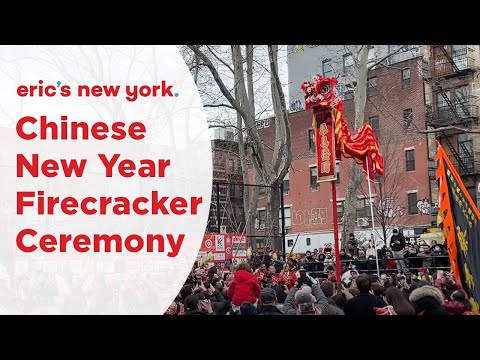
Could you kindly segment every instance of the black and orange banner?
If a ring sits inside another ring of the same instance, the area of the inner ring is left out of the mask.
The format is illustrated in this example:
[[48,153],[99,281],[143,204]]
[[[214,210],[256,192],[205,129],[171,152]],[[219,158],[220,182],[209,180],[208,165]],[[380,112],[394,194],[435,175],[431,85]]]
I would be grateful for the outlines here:
[[336,180],[337,175],[336,170],[335,133],[330,111],[323,111],[321,112],[315,112],[313,120],[313,128],[316,129],[315,139],[317,160],[317,182],[328,182]]
[[439,224],[443,232],[450,259],[452,270],[456,280],[460,282],[463,288],[468,295],[474,311],[479,311],[480,295],[480,212],[465,187],[460,177],[441,146],[437,142],[437,172],[436,176],[439,183]]

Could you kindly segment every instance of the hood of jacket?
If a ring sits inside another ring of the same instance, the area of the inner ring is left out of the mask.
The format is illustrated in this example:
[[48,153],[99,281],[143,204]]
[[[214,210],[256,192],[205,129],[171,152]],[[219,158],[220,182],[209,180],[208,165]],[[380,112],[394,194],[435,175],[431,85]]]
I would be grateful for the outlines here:
[[430,297],[434,299],[439,305],[443,305],[445,300],[443,295],[441,291],[434,287],[432,286],[426,285],[412,291],[408,299],[412,302],[416,302],[426,297]]
[[240,283],[246,282],[254,278],[254,276],[251,272],[244,270],[239,270],[235,272],[235,280]]

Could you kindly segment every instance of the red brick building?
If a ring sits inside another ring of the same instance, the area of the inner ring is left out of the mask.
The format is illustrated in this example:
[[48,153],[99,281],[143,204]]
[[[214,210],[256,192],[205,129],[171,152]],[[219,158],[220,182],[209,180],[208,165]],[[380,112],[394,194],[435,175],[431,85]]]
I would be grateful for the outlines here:
[[[365,121],[370,123],[374,129],[380,142],[380,149],[385,159],[385,176],[379,180],[384,184],[372,184],[372,191],[377,232],[382,224],[386,227],[398,226],[419,233],[432,222],[428,162],[427,135],[418,132],[425,129],[425,113],[424,84],[420,72],[421,58],[417,57],[391,66],[372,70],[369,75],[368,96],[365,114]],[[290,170],[284,183],[286,189],[284,198],[285,208],[286,229],[288,234],[307,233],[333,233],[333,224],[331,190],[330,183],[316,183],[316,160],[311,126],[312,116],[310,112],[302,111],[290,114],[290,118],[293,157]],[[366,180],[358,192],[357,215],[358,231],[371,232],[371,214]],[[338,211],[341,218],[343,211],[343,203],[348,183],[349,169],[352,163],[350,159],[343,159],[337,166],[339,177],[337,181]],[[273,118],[260,132],[267,148],[272,148],[275,136],[275,122]],[[344,115],[351,129],[354,116],[353,92],[344,94]],[[259,235],[265,215],[265,198],[261,198],[258,205]]]

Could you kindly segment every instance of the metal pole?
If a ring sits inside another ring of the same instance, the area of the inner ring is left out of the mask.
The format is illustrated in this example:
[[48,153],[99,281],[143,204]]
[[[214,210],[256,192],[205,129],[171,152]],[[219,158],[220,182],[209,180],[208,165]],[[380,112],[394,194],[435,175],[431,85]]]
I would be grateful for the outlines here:
[[368,187],[369,193],[369,198],[371,214],[372,222],[372,232],[374,239],[373,243],[375,251],[376,264],[377,270],[377,275],[379,279],[380,277],[379,265],[378,258],[378,253],[376,243],[376,237],[375,228],[374,215],[372,197],[371,187],[370,180],[370,174],[369,170],[368,155],[366,158],[367,178]]
[[216,183],[216,198],[217,214],[217,218],[218,232],[220,235],[221,231],[221,224],[220,205],[220,198],[219,200],[220,194],[219,183]]
[[332,192],[333,214],[334,231],[335,251],[336,276],[337,283],[340,284],[341,280],[341,269],[340,250],[339,231],[338,220],[337,203],[336,184],[335,180],[331,182]]
[[282,245],[281,247],[284,258],[285,256],[286,249],[285,240],[285,220],[284,201],[284,191],[283,180],[280,184],[280,190],[281,212],[282,232]]

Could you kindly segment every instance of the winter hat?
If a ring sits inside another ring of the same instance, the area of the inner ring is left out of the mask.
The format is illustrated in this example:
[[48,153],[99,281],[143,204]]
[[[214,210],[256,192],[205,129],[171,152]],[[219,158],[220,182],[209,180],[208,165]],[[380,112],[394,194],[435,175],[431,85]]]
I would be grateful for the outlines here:
[[240,307],[240,315],[257,315],[257,311],[255,306],[252,304],[248,302],[243,302]]
[[262,303],[267,304],[268,304],[272,303],[277,300],[276,292],[273,288],[267,287],[261,290],[260,299]]
[[311,288],[306,286],[300,290],[295,294],[295,300],[297,304],[311,303],[312,301]]

